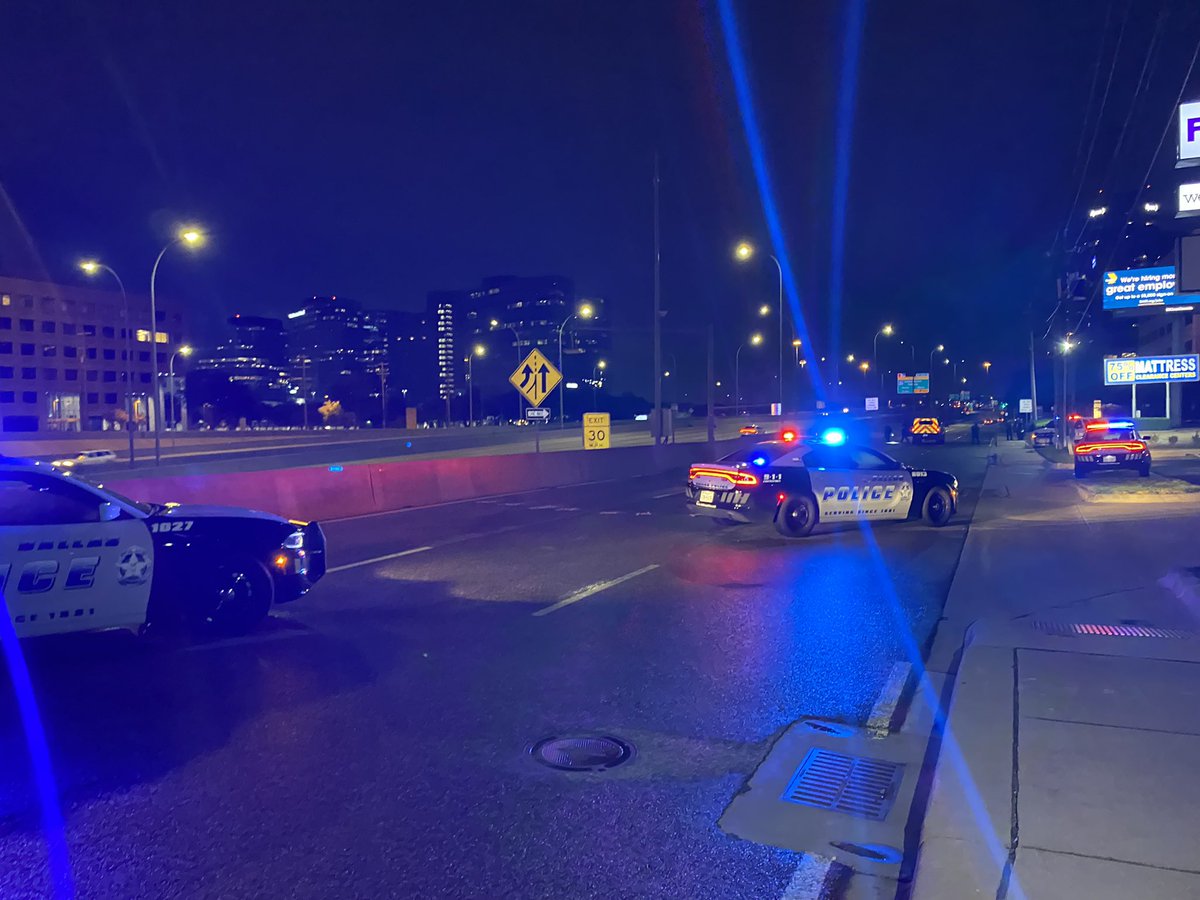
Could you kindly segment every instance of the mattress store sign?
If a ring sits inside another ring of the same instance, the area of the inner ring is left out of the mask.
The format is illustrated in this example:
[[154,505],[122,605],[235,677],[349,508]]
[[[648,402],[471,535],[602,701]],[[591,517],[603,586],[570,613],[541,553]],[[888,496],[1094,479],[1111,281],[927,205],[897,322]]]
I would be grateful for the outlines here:
[[1110,358],[1104,360],[1104,376],[1106,385],[1178,382],[1191,382],[1200,381],[1200,355]]
[[1174,265],[1106,272],[1103,279],[1103,309],[1113,310],[1175,305],[1194,302],[1194,299],[1181,297],[1176,294],[1176,271]]

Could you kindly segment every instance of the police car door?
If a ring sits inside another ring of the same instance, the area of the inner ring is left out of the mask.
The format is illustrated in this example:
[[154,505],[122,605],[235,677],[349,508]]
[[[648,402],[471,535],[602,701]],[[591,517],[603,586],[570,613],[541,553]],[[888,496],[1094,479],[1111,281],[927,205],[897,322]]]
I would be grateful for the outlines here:
[[145,522],[114,504],[106,504],[104,496],[60,477],[24,470],[1,470],[0,475],[0,586],[10,619],[18,637],[111,627],[137,627],[145,621],[151,585],[153,547]]
[[910,472],[893,459],[868,448],[852,448],[849,452],[855,471],[855,480],[860,489],[859,512],[867,518],[886,520],[907,518],[913,495],[913,485]]

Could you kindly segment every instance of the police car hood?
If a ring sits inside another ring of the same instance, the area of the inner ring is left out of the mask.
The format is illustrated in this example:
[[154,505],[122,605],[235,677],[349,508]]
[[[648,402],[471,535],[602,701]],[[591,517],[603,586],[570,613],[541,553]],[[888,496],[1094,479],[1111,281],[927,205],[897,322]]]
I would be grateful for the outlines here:
[[238,507],[200,504],[180,504],[158,512],[156,517],[169,518],[185,518],[189,519],[226,517],[241,518],[253,518],[281,522],[287,521],[279,516],[265,512]]

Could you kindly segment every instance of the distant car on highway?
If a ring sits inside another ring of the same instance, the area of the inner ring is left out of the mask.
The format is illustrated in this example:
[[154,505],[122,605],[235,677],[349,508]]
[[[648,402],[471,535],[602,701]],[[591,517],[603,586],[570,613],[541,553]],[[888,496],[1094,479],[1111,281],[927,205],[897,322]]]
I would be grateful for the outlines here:
[[5,458],[0,459],[0,587],[16,636],[22,637],[118,627],[140,630],[147,625],[179,624],[204,630],[244,632],[258,623],[274,604],[295,600],[325,574],[325,542],[320,526],[241,508],[137,502],[43,463]]
[[765,441],[733,453],[713,463],[698,463],[691,466],[685,491],[689,510],[723,523],[773,523],[777,531],[788,538],[809,535],[818,523],[851,520],[885,521],[922,519],[934,526],[946,525],[958,508],[958,481],[947,473],[907,466],[879,451],[861,445],[847,444],[844,430],[831,427],[813,441]]
[[758,435],[762,432],[760,428],[757,424],[745,424],[739,430],[739,434],[742,436],[747,436]]
[[1151,470],[1152,458],[1148,445],[1141,437],[1132,421],[1118,420],[1094,420],[1086,424],[1083,436],[1074,446],[1074,473],[1076,478],[1082,479],[1095,472],[1111,469],[1133,469],[1142,477],[1148,477]]
[[114,462],[118,459],[114,450],[97,449],[95,450],[85,450],[78,453],[74,456],[55,460],[51,462],[53,466],[67,469]]

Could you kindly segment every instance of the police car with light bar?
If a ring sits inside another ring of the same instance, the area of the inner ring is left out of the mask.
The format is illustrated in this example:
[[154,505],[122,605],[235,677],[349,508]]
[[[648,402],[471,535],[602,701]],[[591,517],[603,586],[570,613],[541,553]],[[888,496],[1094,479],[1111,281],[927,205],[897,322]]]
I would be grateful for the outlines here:
[[958,509],[958,481],[948,473],[911,467],[869,447],[848,443],[843,429],[830,428],[813,441],[777,440],[762,442],[735,452],[714,463],[691,465],[685,492],[690,511],[723,523],[772,523],[784,537],[807,536],[819,523],[850,520],[897,521],[922,519],[932,526],[945,526]]
[[1141,437],[1132,421],[1110,420],[1094,420],[1086,423],[1073,449],[1075,478],[1084,479],[1091,473],[1108,469],[1134,469],[1142,477],[1148,477],[1151,469],[1151,455],[1148,445]]
[[239,508],[138,502],[42,463],[0,457],[0,594],[18,638],[115,627],[136,629],[171,624],[223,632],[245,632],[264,618],[273,604],[291,601],[305,593],[325,572],[325,539],[318,525]]

